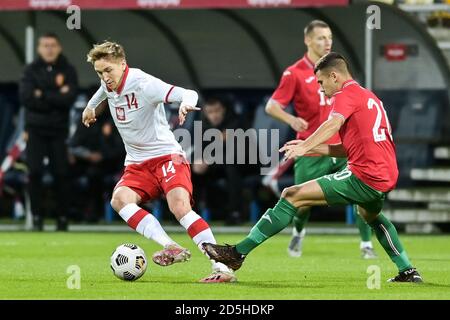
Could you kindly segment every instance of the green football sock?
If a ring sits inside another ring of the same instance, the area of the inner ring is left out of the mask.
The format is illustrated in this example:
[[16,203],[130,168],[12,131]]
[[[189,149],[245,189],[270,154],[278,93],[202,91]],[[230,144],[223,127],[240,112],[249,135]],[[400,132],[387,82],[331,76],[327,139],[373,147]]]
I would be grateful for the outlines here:
[[281,198],[273,209],[268,209],[264,215],[260,219],[251,230],[247,237],[236,245],[236,248],[239,253],[246,255],[266,240],[279,232],[289,225],[296,214],[297,208],[295,207],[285,199]]
[[311,209],[309,208],[307,209],[300,209],[298,213],[294,218],[293,220],[294,226],[297,232],[300,233],[304,228],[309,219],[311,213]]
[[360,215],[358,214],[356,205],[354,205],[353,208],[353,213],[357,227],[358,227],[361,239],[361,241],[368,242],[366,241],[371,241],[372,235],[372,229]]
[[391,259],[396,265],[400,272],[404,271],[412,267],[406,252],[403,248],[399,239],[398,234],[393,224],[381,213],[380,213],[376,219],[372,222],[370,224],[374,231],[378,240],[384,249]]

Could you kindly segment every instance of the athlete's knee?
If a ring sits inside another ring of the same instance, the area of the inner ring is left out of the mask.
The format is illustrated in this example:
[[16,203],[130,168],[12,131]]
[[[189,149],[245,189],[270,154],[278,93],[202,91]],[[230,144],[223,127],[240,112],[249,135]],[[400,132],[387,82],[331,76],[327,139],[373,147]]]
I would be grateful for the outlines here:
[[179,196],[181,197],[176,197],[170,200],[169,203],[169,208],[170,210],[178,220],[182,218],[185,215],[191,210],[191,207],[188,199],[184,199],[186,198]]
[[365,222],[370,223],[374,221],[378,216],[381,213],[379,212],[377,213],[373,212],[373,213],[368,211],[365,209],[359,206],[356,206],[357,213]]
[[283,198],[290,202],[294,202],[292,201],[300,196],[298,195],[301,195],[301,186],[295,185],[296,186],[291,186],[283,189],[281,196]]
[[112,199],[111,199],[110,203],[113,209],[117,212],[119,212],[122,208],[131,203],[136,203],[136,202],[133,196],[126,192],[126,191],[121,190],[113,193]]
[[302,212],[303,208],[308,209],[312,204],[312,202],[308,193],[307,194],[307,190],[304,185],[296,185],[284,189],[281,197],[288,201],[289,202],[300,211],[300,214],[304,213]]
[[115,196],[117,197],[113,197],[110,202],[112,208],[117,212],[119,212],[127,203],[121,199],[122,198]]
[[367,212],[363,215],[361,215],[361,216],[365,222],[369,224],[371,223],[379,217],[380,213],[371,213]]

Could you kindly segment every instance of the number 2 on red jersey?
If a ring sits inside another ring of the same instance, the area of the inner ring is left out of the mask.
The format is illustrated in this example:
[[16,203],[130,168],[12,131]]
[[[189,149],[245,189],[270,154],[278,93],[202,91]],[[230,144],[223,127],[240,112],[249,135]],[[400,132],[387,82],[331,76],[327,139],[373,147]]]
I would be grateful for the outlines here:
[[380,100],[381,106],[372,98],[369,98],[367,105],[368,109],[371,110],[375,107],[377,112],[377,114],[374,125],[372,129],[374,140],[376,142],[386,141],[386,132],[385,128],[380,128],[382,121],[383,117],[384,117],[386,124],[388,133],[392,141],[392,136],[391,127],[385,110],[381,101]]

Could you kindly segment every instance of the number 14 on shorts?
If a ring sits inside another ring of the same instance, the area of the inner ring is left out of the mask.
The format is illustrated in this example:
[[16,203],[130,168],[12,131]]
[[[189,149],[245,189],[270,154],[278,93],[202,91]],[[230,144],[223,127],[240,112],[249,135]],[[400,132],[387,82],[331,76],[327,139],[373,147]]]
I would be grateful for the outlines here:
[[[168,163],[164,164],[163,164],[162,168],[163,176],[166,177],[167,177],[168,174],[171,173],[174,175],[176,173],[175,169],[173,165],[173,161],[169,161]],[[167,178],[166,181],[167,183]]]

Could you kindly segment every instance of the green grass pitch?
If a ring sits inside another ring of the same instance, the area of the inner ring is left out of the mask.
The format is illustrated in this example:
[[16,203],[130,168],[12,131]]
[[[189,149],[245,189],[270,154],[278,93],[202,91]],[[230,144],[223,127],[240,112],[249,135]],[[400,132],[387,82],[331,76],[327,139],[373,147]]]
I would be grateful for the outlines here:
[[[375,247],[380,258],[373,260],[362,260],[359,254],[359,239],[354,236],[306,235],[303,258],[295,259],[287,256],[286,247],[290,238],[286,235],[278,235],[267,241],[248,256],[242,268],[237,273],[239,281],[233,284],[203,284],[196,281],[210,273],[210,264],[185,234],[175,234],[173,238],[181,244],[190,248],[193,255],[191,261],[166,267],[155,265],[150,259],[146,275],[134,282],[124,282],[114,277],[109,266],[110,255],[117,245],[128,242],[136,243],[144,249],[148,258],[159,249],[158,245],[136,234],[129,233],[42,233],[4,232],[0,234],[0,299],[227,299],[371,299],[450,299],[450,236],[420,236],[402,235],[401,239],[413,263],[420,271],[426,283],[421,285],[385,283],[386,279],[396,274],[396,268],[376,241]],[[69,276],[66,269],[71,265],[79,265],[81,272],[81,289],[68,289],[66,283]],[[370,275],[367,271],[369,265],[378,265],[381,271],[381,289],[367,289],[367,280]],[[234,243],[244,235],[225,235],[217,235],[218,243]]]

